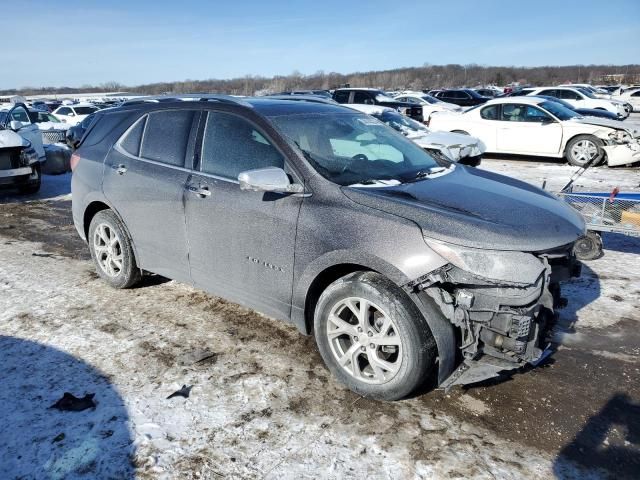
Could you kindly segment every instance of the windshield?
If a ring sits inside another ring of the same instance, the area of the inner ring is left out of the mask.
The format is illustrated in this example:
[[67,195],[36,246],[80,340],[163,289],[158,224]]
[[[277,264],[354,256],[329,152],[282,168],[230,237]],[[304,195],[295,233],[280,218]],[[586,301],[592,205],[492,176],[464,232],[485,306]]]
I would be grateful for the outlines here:
[[449,162],[435,159],[411,141],[371,116],[355,113],[322,113],[271,117],[272,121],[289,140],[302,151],[309,162],[323,177],[340,185],[347,185],[371,183],[375,180],[396,180],[401,182],[410,181],[436,167],[448,166]]
[[426,102],[430,104],[440,103],[444,103],[440,101],[442,100],[436,99],[436,98],[429,95],[424,95],[419,98],[421,98]]
[[574,118],[580,118],[580,115],[573,111],[569,109],[554,101],[545,101],[538,105],[556,117],[561,120],[568,120]]
[[77,115],[88,115],[97,111],[98,109],[94,107],[74,107],[74,110]]
[[586,96],[592,99],[596,99],[597,98],[589,89],[582,87],[576,89],[578,90]]

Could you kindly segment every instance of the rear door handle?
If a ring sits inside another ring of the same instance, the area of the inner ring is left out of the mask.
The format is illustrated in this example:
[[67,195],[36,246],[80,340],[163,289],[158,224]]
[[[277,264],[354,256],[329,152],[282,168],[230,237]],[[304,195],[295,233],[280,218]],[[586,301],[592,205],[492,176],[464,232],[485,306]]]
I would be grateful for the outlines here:
[[208,188],[207,186],[202,186],[188,185],[187,187],[189,191],[195,194],[201,198],[203,198],[211,196],[211,192]]
[[119,175],[123,175],[127,170],[126,166],[123,164],[119,164],[121,165],[112,165],[112,167],[111,168],[116,171]]

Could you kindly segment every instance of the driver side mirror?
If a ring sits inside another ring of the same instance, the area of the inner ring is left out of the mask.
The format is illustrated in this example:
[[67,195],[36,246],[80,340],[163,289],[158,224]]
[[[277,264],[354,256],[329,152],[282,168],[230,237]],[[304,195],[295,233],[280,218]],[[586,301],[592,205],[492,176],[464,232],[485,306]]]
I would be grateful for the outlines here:
[[9,124],[9,128],[14,131],[18,131],[19,130],[23,127],[23,123],[19,121],[15,120],[11,120]]
[[241,172],[238,176],[238,180],[240,184],[240,189],[245,190],[261,192],[290,193],[302,193],[304,189],[302,185],[298,184],[292,184],[284,170],[277,167],[266,167],[268,168],[255,169]]

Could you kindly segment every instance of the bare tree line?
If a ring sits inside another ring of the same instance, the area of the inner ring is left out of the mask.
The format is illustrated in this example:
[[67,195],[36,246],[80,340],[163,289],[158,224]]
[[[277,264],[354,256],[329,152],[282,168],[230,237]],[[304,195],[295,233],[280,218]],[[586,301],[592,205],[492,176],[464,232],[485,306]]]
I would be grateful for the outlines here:
[[194,92],[201,93],[224,93],[236,95],[268,94],[299,89],[331,89],[347,84],[353,87],[376,87],[390,90],[409,89],[415,90],[485,85],[496,85],[501,86],[517,82],[521,84],[542,85],[573,82],[599,84],[612,82],[606,75],[623,75],[618,79],[622,83],[640,83],[640,65],[583,65],[527,67],[501,67],[472,64],[462,65],[457,64],[439,65],[424,64],[420,67],[409,67],[390,70],[359,72],[345,74],[320,71],[306,76],[296,71],[288,75],[266,77],[249,75],[243,77],[225,80],[216,79],[163,82],[134,86],[125,86],[117,82],[108,82],[98,85],[86,85],[79,88],[63,87],[27,87],[0,91],[0,95],[31,95],[62,94],[76,92],[90,93],[95,92],[124,91],[145,94],[182,93]]

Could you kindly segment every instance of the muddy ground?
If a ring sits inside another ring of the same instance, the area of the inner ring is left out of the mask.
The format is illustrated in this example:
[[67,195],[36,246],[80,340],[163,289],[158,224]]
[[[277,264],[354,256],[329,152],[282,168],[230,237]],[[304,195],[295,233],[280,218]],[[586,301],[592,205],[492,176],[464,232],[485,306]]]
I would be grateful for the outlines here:
[[[323,365],[312,338],[300,335],[295,329],[181,284],[150,276],[139,289],[114,291],[97,278],[86,248],[72,226],[69,195],[64,195],[64,181],[60,197],[18,202],[7,196],[0,205],[0,358],[11,368],[3,373],[0,418],[21,435],[0,434],[0,478],[362,478],[604,478],[639,478],[640,462],[640,239],[614,235],[605,236],[605,257],[586,263],[582,277],[564,286],[570,304],[561,313],[562,324],[557,333],[557,352],[541,367],[470,387],[425,393],[401,402],[383,403],[360,398],[335,382]],[[47,408],[66,390],[78,395],[96,391],[97,408],[81,412],[53,412]],[[632,184],[640,179],[637,170],[598,168],[584,181]],[[531,165],[503,158],[485,161],[483,167],[531,180]],[[540,163],[539,178],[570,170],[554,163]],[[193,385],[189,398],[165,398],[183,385]]]

